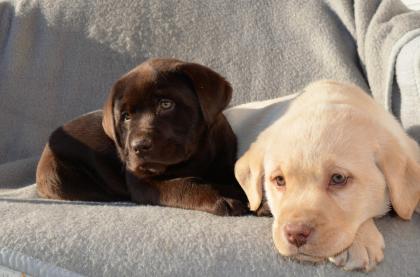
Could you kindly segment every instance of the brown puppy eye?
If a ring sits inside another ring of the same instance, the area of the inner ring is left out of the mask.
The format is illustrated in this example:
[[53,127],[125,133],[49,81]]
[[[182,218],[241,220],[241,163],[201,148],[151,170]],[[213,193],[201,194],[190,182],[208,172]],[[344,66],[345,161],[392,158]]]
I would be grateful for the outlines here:
[[348,179],[348,177],[341,174],[333,174],[331,177],[329,184],[329,185],[336,186],[341,186],[346,184]]
[[128,112],[122,112],[121,114],[121,118],[123,121],[127,121],[130,120],[130,116]]
[[276,185],[280,187],[282,187],[286,185],[286,182],[283,176],[277,176],[276,178],[275,176]]
[[168,110],[173,109],[175,105],[174,101],[173,101],[169,99],[161,99],[159,103],[160,108],[164,110]]

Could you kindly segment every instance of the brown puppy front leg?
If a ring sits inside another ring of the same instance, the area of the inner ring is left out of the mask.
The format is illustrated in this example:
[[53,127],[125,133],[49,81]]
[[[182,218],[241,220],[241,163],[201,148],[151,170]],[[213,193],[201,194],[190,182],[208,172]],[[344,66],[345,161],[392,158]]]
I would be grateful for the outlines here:
[[139,204],[159,205],[187,209],[198,210],[222,216],[237,216],[245,214],[249,211],[245,204],[239,200],[223,196],[214,186],[205,183],[200,179],[191,177],[185,178],[179,178],[168,180],[138,179],[128,172],[127,177],[127,183],[131,196],[131,200]]

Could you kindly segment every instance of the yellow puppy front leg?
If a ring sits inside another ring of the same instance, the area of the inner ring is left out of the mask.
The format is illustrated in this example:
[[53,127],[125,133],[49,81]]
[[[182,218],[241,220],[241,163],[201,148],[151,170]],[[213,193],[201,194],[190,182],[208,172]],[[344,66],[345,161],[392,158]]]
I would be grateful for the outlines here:
[[346,270],[355,270],[360,269],[366,271],[372,270],[378,263],[382,261],[384,257],[384,253],[383,251],[385,246],[383,237],[377,228],[372,218],[362,224],[359,229],[351,246],[341,253],[334,257],[329,258],[330,261],[338,266],[342,266]]

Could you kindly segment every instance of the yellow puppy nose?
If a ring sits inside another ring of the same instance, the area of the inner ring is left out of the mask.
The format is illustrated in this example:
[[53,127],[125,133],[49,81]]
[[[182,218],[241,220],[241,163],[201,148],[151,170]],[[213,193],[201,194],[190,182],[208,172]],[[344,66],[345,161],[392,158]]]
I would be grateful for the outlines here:
[[285,225],[284,230],[288,242],[298,247],[300,247],[306,243],[313,229],[313,228],[305,224],[301,223],[290,223]]

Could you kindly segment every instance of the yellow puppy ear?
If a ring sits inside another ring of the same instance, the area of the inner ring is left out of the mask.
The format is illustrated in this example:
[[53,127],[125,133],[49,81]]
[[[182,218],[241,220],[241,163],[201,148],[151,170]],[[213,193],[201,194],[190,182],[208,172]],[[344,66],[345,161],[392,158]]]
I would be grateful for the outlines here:
[[263,180],[264,176],[263,163],[263,149],[254,142],[245,154],[236,162],[235,167],[235,176],[242,188],[245,192],[249,202],[251,211],[256,211],[261,204],[263,196]]
[[[390,134],[382,137],[383,139],[377,152],[377,163],[385,177],[389,192],[392,206],[398,215],[405,220],[409,220],[420,201],[420,164],[405,152],[397,139]],[[413,145],[413,150],[418,153],[420,153],[416,144],[413,140],[407,137],[407,141]]]

